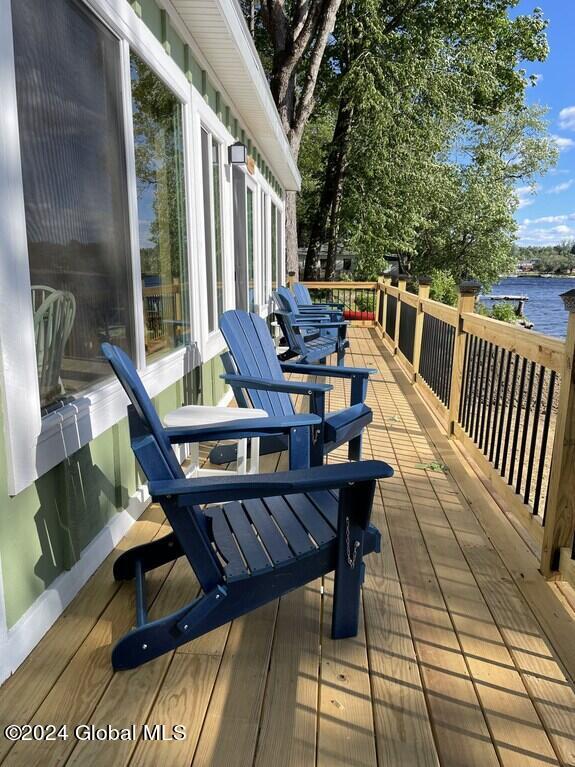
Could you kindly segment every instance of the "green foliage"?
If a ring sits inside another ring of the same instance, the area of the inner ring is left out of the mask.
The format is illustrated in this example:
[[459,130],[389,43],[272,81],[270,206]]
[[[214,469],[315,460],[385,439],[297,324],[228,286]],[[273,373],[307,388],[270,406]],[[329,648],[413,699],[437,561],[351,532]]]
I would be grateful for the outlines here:
[[493,305],[489,315],[494,319],[508,323],[515,324],[517,320],[517,315],[514,306],[507,302],[498,302]]
[[432,271],[431,277],[432,279],[430,291],[430,297],[434,300],[453,306],[457,305],[458,295],[458,285],[452,274],[447,270],[441,270],[437,269]]
[[360,293],[355,295],[354,301],[356,309],[361,312],[373,312],[375,307],[375,293],[368,293],[362,294]]
[[575,269],[575,241],[565,241],[553,246],[545,246],[541,247],[533,246],[515,248],[514,255],[517,263],[525,263],[532,262],[534,271],[543,273],[560,274],[571,274]]

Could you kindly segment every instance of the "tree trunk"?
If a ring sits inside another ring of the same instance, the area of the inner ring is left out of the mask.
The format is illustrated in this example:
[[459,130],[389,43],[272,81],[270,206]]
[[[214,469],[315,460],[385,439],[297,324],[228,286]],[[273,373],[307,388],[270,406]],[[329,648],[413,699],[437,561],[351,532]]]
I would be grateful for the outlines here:
[[[327,44],[334,28],[337,14],[343,0],[313,0],[313,2],[297,3],[288,8],[283,0],[267,0],[261,7],[262,19],[268,33],[273,50],[273,62],[270,77],[270,87],[294,158],[297,162],[302,136],[315,104],[314,95],[320,68]],[[295,272],[296,280],[299,276],[296,198],[295,192],[287,192],[285,199],[285,238],[287,270]],[[305,60],[306,65],[304,77],[296,84],[296,76]]]
[[345,147],[340,155],[340,162],[335,184],[334,194],[330,217],[330,222],[328,234],[328,250],[326,263],[325,276],[326,281],[332,280],[335,274],[338,239],[340,224],[340,215],[345,173],[347,153]]
[[286,271],[295,273],[296,279],[299,279],[298,245],[297,224],[296,192],[286,192],[284,203],[285,219],[285,239],[286,261]]
[[[305,265],[305,279],[318,279],[320,268],[320,252],[321,246],[325,240],[328,217],[334,208],[334,201],[340,184],[338,180],[342,175],[342,171],[347,151],[353,111],[346,99],[341,98],[334,133],[328,158],[320,201],[312,223]],[[339,215],[339,205],[336,213]]]

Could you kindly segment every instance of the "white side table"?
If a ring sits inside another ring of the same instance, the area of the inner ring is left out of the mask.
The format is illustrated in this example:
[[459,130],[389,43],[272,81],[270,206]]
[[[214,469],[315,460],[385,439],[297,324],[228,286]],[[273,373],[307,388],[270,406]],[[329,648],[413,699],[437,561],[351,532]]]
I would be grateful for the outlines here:
[[[189,405],[180,407],[164,416],[163,421],[166,427],[211,426],[230,421],[263,418],[268,416],[267,412],[259,409],[245,408],[216,407],[197,405]],[[259,472],[259,438],[252,438],[249,465],[248,469],[247,444],[248,438],[238,440],[236,474],[253,474]],[[199,443],[190,443],[191,474],[195,477],[200,476],[211,476],[229,473],[224,470],[208,469],[199,468]]]

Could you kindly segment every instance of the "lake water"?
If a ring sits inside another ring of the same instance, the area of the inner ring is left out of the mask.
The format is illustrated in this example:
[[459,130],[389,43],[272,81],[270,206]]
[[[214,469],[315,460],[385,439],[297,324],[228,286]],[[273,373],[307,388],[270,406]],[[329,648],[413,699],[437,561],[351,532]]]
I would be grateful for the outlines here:
[[546,334],[564,338],[566,333],[567,317],[560,294],[575,288],[575,278],[568,278],[509,277],[502,280],[492,288],[490,295],[526,295],[529,299],[525,306],[525,315],[534,325],[533,330]]

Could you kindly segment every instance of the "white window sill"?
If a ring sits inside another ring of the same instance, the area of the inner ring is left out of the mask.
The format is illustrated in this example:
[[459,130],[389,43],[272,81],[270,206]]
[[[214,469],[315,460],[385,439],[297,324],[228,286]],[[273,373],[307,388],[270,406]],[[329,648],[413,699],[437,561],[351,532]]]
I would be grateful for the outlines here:
[[[85,445],[125,418],[128,400],[119,382],[114,378],[110,378],[97,388],[43,417],[35,449],[30,451],[30,461],[28,466],[20,466],[12,493],[16,494]],[[200,363],[195,347],[187,347],[178,350],[152,363],[141,374],[142,380],[150,396],[155,396],[179,380]]]

